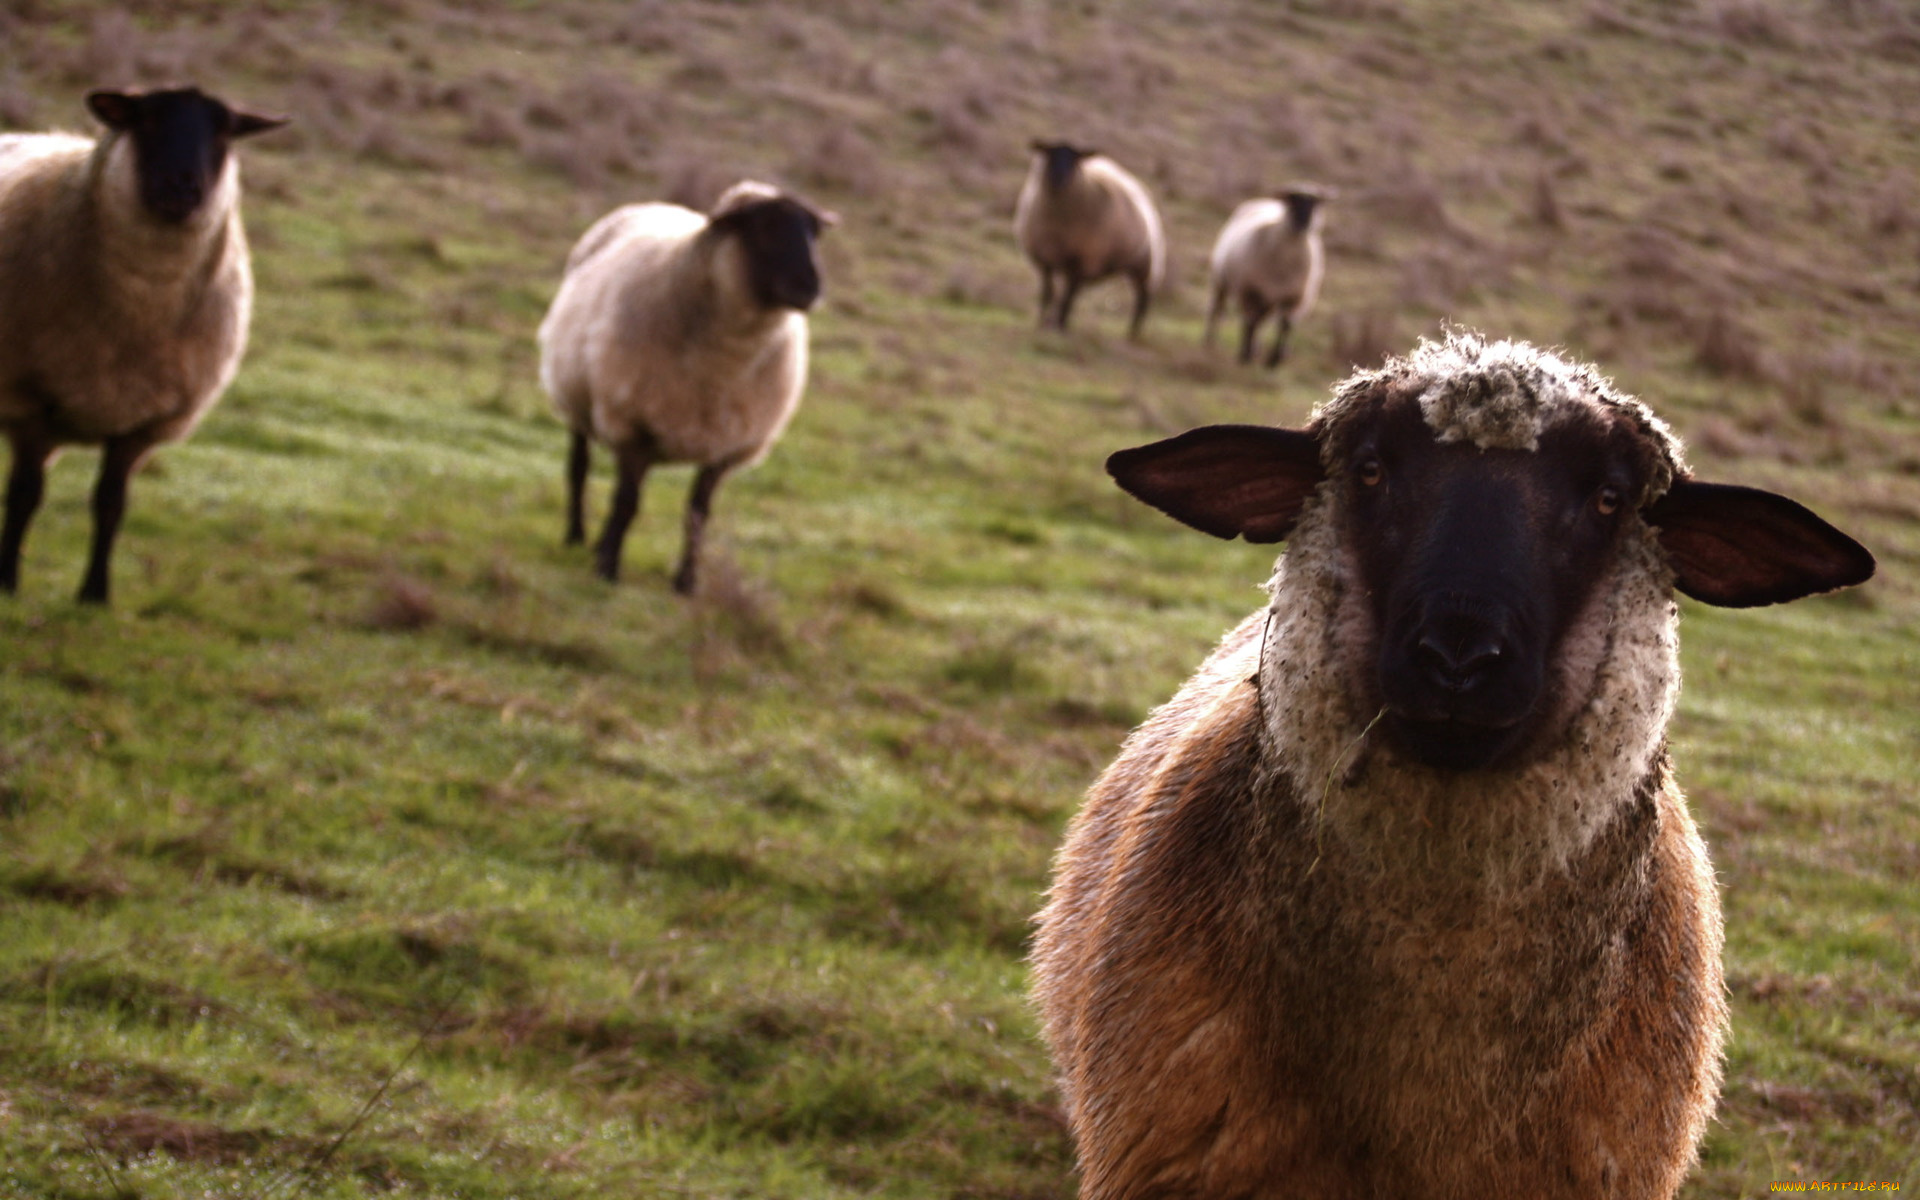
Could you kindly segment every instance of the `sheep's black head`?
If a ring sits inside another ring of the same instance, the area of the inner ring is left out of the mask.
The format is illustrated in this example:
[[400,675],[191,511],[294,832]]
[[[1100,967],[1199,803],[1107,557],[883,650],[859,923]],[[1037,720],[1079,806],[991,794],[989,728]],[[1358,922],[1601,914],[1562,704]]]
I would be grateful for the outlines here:
[[220,182],[232,141],[283,126],[287,120],[241,112],[194,88],[141,93],[95,91],[86,98],[91,113],[107,127],[128,137],[133,144],[141,201],[154,218],[169,224],[182,224],[198,211]]
[[1297,231],[1307,230],[1311,225],[1317,209],[1326,197],[1317,191],[1296,188],[1281,193],[1278,197],[1287,208],[1289,227]]
[[[1248,426],[1212,426],[1111,456],[1107,469],[1128,492],[1207,533],[1265,543],[1285,539],[1309,501],[1325,505],[1352,576],[1346,602],[1363,607],[1371,676],[1355,689],[1385,711],[1382,729],[1403,751],[1434,768],[1462,770],[1496,766],[1522,758],[1563,703],[1551,693],[1558,657],[1598,591],[1608,585],[1626,540],[1654,531],[1679,591],[1710,604],[1738,607],[1777,603],[1862,582],[1874,572],[1873,558],[1859,544],[1789,498],[1754,489],[1702,483],[1678,473],[1677,448],[1645,408],[1609,394],[1576,398],[1528,395],[1539,382],[1514,376],[1436,381],[1399,364],[1349,382],[1305,431]],[[1577,384],[1605,385],[1588,373]]]
[[1057,191],[1067,185],[1077,170],[1081,161],[1098,153],[1095,149],[1077,147],[1067,142],[1053,142],[1037,139],[1031,142],[1031,149],[1041,156],[1044,162],[1043,175],[1045,186],[1050,191]]
[[736,237],[743,248],[750,288],[762,307],[808,310],[816,303],[823,289],[815,254],[815,242],[822,231],[837,222],[835,214],[815,208],[791,194],[760,185],[742,185],[729,190],[716,206],[709,226],[715,235]]

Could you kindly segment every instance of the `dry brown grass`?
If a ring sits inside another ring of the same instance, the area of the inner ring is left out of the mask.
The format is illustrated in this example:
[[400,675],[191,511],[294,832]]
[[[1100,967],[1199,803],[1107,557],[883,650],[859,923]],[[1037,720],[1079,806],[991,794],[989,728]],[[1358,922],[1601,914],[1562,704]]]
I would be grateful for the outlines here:
[[397,571],[387,571],[376,581],[365,615],[365,626],[378,630],[408,632],[423,629],[440,617],[440,605],[434,590],[423,582]]
[[1771,358],[1755,333],[1726,310],[1715,308],[1697,323],[1694,343],[1694,363],[1714,375],[1746,382],[1761,382],[1774,374]]
[[825,127],[787,166],[786,175],[813,188],[840,196],[873,197],[888,191],[888,176],[885,160],[873,143],[850,124],[840,123]]
[[1372,369],[1382,364],[1389,355],[1403,352],[1406,347],[1398,329],[1398,319],[1392,310],[1380,307],[1371,307],[1357,311],[1330,314],[1327,319],[1331,357],[1338,368],[1344,370]]

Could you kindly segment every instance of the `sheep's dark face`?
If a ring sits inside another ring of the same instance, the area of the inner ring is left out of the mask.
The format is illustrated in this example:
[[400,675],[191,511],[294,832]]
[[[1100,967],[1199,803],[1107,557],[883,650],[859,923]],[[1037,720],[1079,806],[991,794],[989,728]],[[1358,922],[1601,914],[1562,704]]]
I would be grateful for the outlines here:
[[1340,467],[1342,541],[1352,549],[1377,640],[1372,687],[1385,714],[1382,730],[1402,748],[1430,766],[1464,770],[1497,764],[1532,745],[1544,715],[1560,709],[1548,693],[1555,656],[1607,573],[1623,531],[1640,525],[1634,506],[1653,466],[1647,447],[1625,423],[1595,410],[1583,410],[1542,430],[1537,449],[1479,449],[1467,442],[1440,443],[1411,395],[1385,407],[1353,432]]
[[1048,191],[1059,191],[1069,183],[1083,160],[1097,153],[1093,150],[1076,147],[1068,143],[1035,140],[1032,144],[1033,150],[1041,156],[1043,164],[1043,180]]
[[198,212],[219,185],[233,140],[280,126],[285,121],[236,112],[218,99],[191,88],[138,94],[95,91],[88,98],[89,108],[102,123],[128,137],[133,144],[140,198],[147,211],[162,223],[182,225]]
[[765,308],[811,309],[822,293],[822,283],[815,255],[815,242],[831,217],[791,198],[781,197],[746,204],[714,218],[714,225],[719,231],[738,237],[743,248],[751,290]]
[[1317,193],[1295,190],[1283,193],[1280,198],[1287,210],[1289,226],[1296,231],[1306,231],[1311,225],[1317,208],[1321,201],[1321,197]]

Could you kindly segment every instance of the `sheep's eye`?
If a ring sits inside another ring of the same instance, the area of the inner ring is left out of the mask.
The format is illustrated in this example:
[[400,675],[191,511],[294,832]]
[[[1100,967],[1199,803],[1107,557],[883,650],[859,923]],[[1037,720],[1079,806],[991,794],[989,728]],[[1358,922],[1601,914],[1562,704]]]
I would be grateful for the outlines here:
[[1611,515],[1619,510],[1622,499],[1619,489],[1611,486],[1603,486],[1596,495],[1596,508],[1601,515]]
[[1359,463],[1356,473],[1359,481],[1363,486],[1371,488],[1376,486],[1384,480],[1384,468],[1377,458],[1368,458]]

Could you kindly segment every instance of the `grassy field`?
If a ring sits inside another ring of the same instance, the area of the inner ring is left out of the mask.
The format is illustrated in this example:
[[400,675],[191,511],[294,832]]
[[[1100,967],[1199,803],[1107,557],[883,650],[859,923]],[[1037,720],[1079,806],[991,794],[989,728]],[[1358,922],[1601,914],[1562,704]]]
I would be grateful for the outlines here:
[[[1207,420],[1302,421],[1332,381],[1450,320],[1589,356],[1675,422],[1702,476],[1789,490],[1871,545],[1882,573],[1857,593],[1750,613],[1684,608],[1686,686],[1673,742],[1723,882],[1735,1023],[1725,1096],[1688,1197],[1761,1196],[1778,1179],[1920,1180],[1920,21],[1894,0],[1688,0],[1482,7],[1421,0],[921,4],[390,0],[245,4],[20,0],[0,7],[0,129],[82,128],[88,87],[185,79],[296,124],[244,147],[258,296],[250,357],[219,410],[136,480],[110,613],[76,607],[94,455],[75,450],[55,468],[15,597],[0,616],[0,1197],[1056,1197],[1073,1193],[1071,1154],[1025,995],[1024,941],[1063,822],[1124,735],[1258,599],[1272,552],[1193,535],[1124,498],[1101,473],[1106,453]],[[616,588],[560,543],[564,436],[537,389],[533,334],[572,238],[614,203],[663,195],[699,204],[744,175],[782,179],[836,209],[809,398],[773,457],[720,492],[703,595],[681,602],[666,588],[689,471],[658,471]],[[1122,341],[1126,288],[1091,291],[1068,336],[1033,332],[1034,281],[1007,232],[1029,137],[1093,142],[1134,166],[1166,206],[1175,269],[1140,347]],[[1277,375],[1239,369],[1199,348],[1206,247],[1234,201],[1298,178],[1335,186],[1324,302]]]

